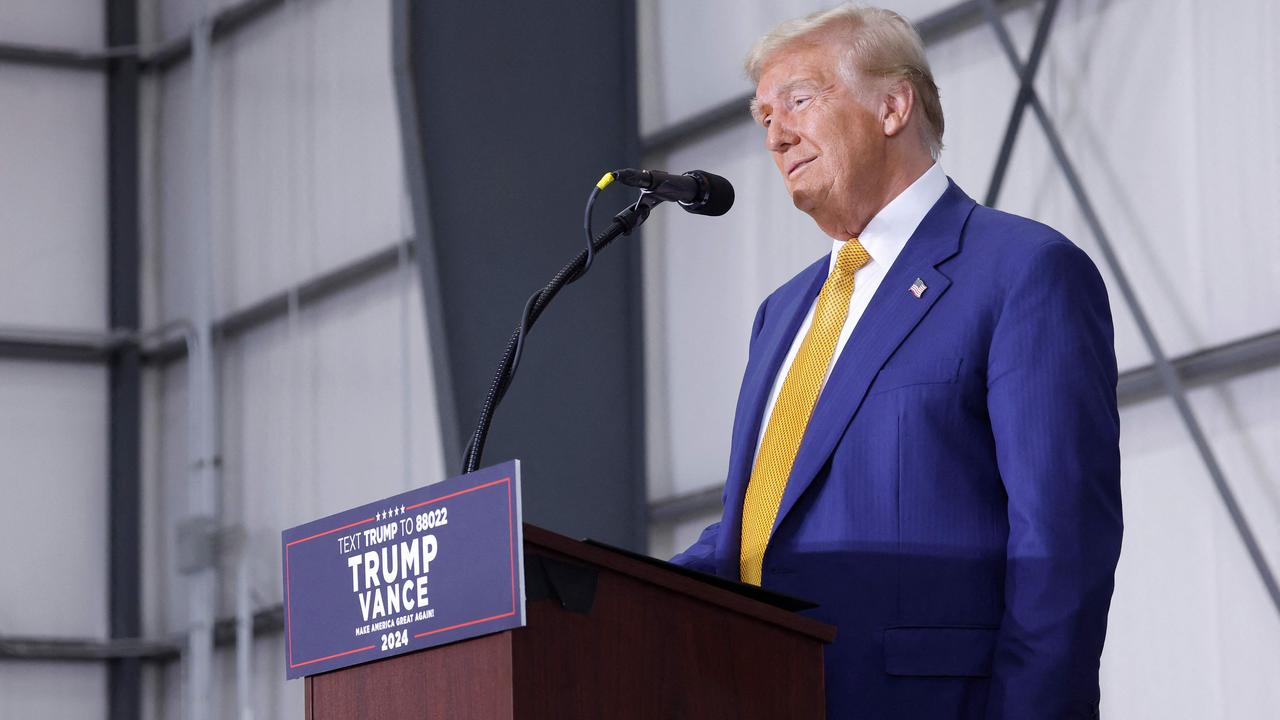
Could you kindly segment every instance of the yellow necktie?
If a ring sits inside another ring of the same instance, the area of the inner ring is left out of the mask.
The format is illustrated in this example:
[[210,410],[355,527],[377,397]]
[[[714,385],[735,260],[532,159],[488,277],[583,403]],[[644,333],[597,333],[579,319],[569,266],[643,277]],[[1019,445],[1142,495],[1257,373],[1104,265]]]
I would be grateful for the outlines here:
[[870,261],[870,256],[858,240],[854,238],[847,241],[837,256],[835,266],[820,291],[813,321],[786,376],[767,425],[754,466],[745,497],[741,532],[740,575],[742,581],[756,585],[761,583],[763,557],[788,479],[809,420],[825,380],[838,338],[845,322],[854,285],[854,273]]

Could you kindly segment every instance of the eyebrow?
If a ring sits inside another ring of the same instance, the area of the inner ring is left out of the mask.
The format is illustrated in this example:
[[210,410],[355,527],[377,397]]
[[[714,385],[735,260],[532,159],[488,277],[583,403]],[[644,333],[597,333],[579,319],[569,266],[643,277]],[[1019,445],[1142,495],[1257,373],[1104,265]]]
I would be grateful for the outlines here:
[[[809,78],[797,78],[782,83],[775,91],[775,96],[784,96],[801,87],[817,87],[817,81]],[[757,123],[762,119],[760,107],[761,102],[758,96],[753,96],[749,102],[749,109],[752,117]]]

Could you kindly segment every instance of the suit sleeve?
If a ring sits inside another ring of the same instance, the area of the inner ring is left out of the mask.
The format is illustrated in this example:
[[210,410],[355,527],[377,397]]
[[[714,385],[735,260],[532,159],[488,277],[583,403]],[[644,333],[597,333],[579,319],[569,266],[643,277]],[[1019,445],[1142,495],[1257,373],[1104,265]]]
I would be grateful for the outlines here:
[[716,564],[714,558],[721,523],[716,521],[703,530],[698,540],[691,546],[683,552],[676,555],[669,561],[674,564],[714,575]]
[[[721,522],[715,522],[705,528],[696,542],[683,552],[673,557],[670,562],[704,572],[714,574],[716,569],[715,553],[718,543],[721,530]],[[755,342],[764,324],[768,298],[758,308],[752,327],[750,347],[754,350]],[[742,423],[745,418],[735,417],[734,424]],[[735,431],[734,438],[739,435]]]
[[1004,614],[996,641],[987,720],[1095,718],[1099,699],[1098,671],[1122,534],[1119,437],[1113,328],[1105,287],[1092,261],[1080,250],[1060,237],[1041,245],[1021,268],[1010,272],[1003,307],[995,324],[988,362],[988,407],[1001,477],[1007,492],[1009,529]]

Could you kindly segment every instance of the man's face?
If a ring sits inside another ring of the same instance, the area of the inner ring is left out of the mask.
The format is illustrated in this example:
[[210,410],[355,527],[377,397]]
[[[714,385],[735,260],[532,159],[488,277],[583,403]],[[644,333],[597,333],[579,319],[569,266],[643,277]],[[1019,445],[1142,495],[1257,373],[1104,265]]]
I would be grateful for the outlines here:
[[[756,92],[756,118],[766,129],[766,142],[796,207],[812,216],[823,227],[840,223],[831,219],[847,213],[860,197],[874,191],[884,173],[886,140],[882,124],[871,107],[857,96],[840,73],[840,53],[833,45],[820,43],[781,50],[770,60],[759,80]],[[857,233],[861,227],[845,229]]]

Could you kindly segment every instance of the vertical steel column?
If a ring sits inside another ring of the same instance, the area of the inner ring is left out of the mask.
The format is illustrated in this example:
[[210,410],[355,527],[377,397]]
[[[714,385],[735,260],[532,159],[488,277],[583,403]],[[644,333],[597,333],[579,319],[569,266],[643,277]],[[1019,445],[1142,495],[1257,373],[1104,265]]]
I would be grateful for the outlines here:
[[[1280,613],[1280,588],[1247,520],[1243,514],[1236,498],[1187,398],[1182,382],[1158,340],[1135,291],[1129,281],[1078,174],[1065,149],[1061,137],[1030,82],[1032,77],[1018,56],[1011,37],[992,0],[982,0],[987,19],[1014,71],[1023,79],[1018,101],[1033,111],[1044,132],[1056,161],[1069,185],[1075,199],[1130,310],[1153,359],[1153,365],[1167,395],[1171,398],[1258,573],[1276,610]],[[1056,0],[1050,0],[1046,20],[1051,19]],[[997,176],[993,181],[993,188],[998,188],[1001,177]],[[1011,146],[1012,140],[1006,136],[1006,144]],[[1016,133],[1016,121],[1010,128]]]
[[[137,344],[121,344],[109,354],[109,487],[108,491],[109,565],[109,638],[140,638],[141,627],[141,361]],[[106,123],[107,127],[108,289],[108,320],[111,330],[137,332],[140,323],[139,122],[139,75],[137,58],[129,54],[107,61]],[[134,720],[141,717],[141,661],[135,658],[111,660],[108,664],[107,700],[109,720]],[[106,0],[106,46],[131,46],[137,44],[137,0]]]

